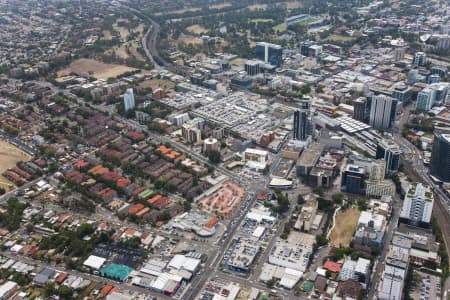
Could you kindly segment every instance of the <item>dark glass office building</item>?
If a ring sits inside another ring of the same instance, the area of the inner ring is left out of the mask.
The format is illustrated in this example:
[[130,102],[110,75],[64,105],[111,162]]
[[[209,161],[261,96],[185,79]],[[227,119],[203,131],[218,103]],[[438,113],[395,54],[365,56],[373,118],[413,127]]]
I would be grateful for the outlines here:
[[430,171],[431,175],[437,178],[442,181],[446,182],[450,182],[450,134],[436,133],[433,145],[430,166]]

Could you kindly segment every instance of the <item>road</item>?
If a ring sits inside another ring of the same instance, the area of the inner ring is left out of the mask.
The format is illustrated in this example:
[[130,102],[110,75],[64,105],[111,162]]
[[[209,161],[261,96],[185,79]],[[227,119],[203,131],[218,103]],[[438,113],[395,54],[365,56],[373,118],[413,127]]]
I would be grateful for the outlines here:
[[396,193],[394,200],[391,220],[390,221],[388,227],[384,244],[381,253],[375,263],[371,276],[368,292],[368,299],[375,299],[375,295],[377,291],[377,287],[384,269],[384,265],[383,262],[385,262],[395,229],[397,228],[399,218],[402,204],[401,200]]
[[153,64],[155,69],[171,68],[169,67],[173,66],[160,57],[156,45],[157,41],[160,30],[160,25],[148,16],[137,9],[132,7],[128,6],[126,2],[121,2],[121,7],[130,11],[134,13],[136,16],[145,21],[150,25],[144,36],[141,41],[141,44],[147,57]]

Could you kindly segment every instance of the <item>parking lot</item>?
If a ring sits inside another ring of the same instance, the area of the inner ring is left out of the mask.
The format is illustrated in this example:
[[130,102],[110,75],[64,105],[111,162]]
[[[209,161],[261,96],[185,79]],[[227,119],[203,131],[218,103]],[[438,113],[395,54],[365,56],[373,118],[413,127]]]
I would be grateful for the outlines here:
[[415,271],[413,276],[414,280],[413,285],[414,290],[412,296],[413,299],[427,300],[432,299],[441,299],[441,294],[440,277],[432,275],[417,271]]

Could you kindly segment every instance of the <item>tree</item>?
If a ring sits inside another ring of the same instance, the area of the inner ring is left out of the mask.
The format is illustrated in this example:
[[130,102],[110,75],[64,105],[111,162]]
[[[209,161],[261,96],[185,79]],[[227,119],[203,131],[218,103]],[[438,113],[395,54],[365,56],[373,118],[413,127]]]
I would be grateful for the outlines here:
[[344,199],[344,195],[341,193],[334,193],[332,196],[332,198],[333,202],[337,205],[341,205],[342,204]]
[[305,203],[304,197],[300,194],[297,196],[297,204],[301,205]]
[[266,285],[270,288],[274,286],[276,282],[276,280],[273,276],[271,279],[266,282]]
[[357,205],[359,210],[362,211],[368,210],[367,209],[367,203],[365,199],[363,198],[359,198],[357,201]]
[[57,293],[62,299],[71,299],[73,294],[73,289],[65,285],[63,285],[58,288]]
[[221,159],[221,155],[220,151],[216,150],[211,150],[213,151],[209,151],[208,155],[208,159],[213,163],[218,164],[216,163],[220,163]]

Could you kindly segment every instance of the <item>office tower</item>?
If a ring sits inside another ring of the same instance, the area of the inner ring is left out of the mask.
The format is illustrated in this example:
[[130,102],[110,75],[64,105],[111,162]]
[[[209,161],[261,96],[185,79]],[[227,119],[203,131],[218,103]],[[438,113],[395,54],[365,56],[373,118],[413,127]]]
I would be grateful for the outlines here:
[[437,74],[432,74],[428,76],[427,82],[428,84],[439,83],[441,79],[441,77]]
[[444,78],[448,76],[448,69],[446,67],[434,66],[433,68],[432,66],[431,72],[432,74],[436,74],[440,76],[442,78]]
[[125,111],[127,111],[133,109],[134,109],[135,105],[133,90],[132,88],[128,88],[125,93],[124,96],[124,105]]
[[298,110],[294,112],[294,126],[293,139],[296,140],[305,141],[308,136],[312,136],[314,131],[311,115],[311,99],[308,98],[300,100],[299,106],[300,106]]
[[430,174],[435,177],[445,182],[450,182],[450,134],[436,133],[435,132],[435,136],[433,144],[430,165]]
[[260,61],[250,60],[245,63],[245,71],[246,71],[248,75],[253,76],[258,74],[261,72],[260,67]]
[[376,159],[384,159],[386,162],[386,168],[385,170],[386,174],[394,173],[398,172],[399,169],[401,152],[398,144],[391,140],[383,139],[378,143],[376,153]]
[[353,102],[354,111],[353,116],[354,119],[359,121],[364,122],[364,118],[366,109],[366,98],[362,97],[355,99]]
[[408,84],[411,85],[415,83],[420,81],[419,78],[419,73],[417,69],[413,69],[408,72],[407,81]]
[[310,56],[310,53],[309,48],[315,44],[315,42],[311,41],[304,41],[300,46],[300,51],[301,55],[306,56]]
[[429,111],[432,107],[433,103],[433,99],[435,96],[435,91],[431,89],[428,86],[421,91],[417,94],[416,110],[421,111]]
[[256,43],[256,58],[260,60],[275,66],[280,67],[282,63],[282,47],[279,45],[263,42],[260,42]]
[[405,55],[405,48],[401,47],[403,48],[396,48],[394,51],[394,60],[397,62],[403,60]]
[[426,58],[426,54],[423,52],[416,52],[414,56],[413,63],[414,65],[419,66],[425,66],[427,61]]
[[202,142],[201,135],[201,130],[195,125],[197,124],[190,123],[186,123],[182,125],[182,136],[185,140],[186,142],[194,144],[199,144]]
[[431,220],[434,198],[432,191],[430,187],[421,183],[411,183],[406,193],[404,198],[403,205],[400,215],[400,222],[405,223],[416,226],[424,227],[428,227]]
[[375,96],[371,96],[367,98],[366,112],[368,108],[369,113],[368,117],[368,123],[374,128],[383,130],[387,129],[391,127],[395,120],[397,104],[398,100],[384,95],[379,95]]
[[342,175],[341,184],[341,191],[354,194],[365,195],[365,187],[364,168],[360,167],[356,165],[348,165]]
[[395,84],[391,90],[392,92],[391,97],[395,98],[396,99],[404,105],[406,105],[412,101],[412,99],[413,91],[411,87],[402,82],[398,82],[400,83]]
[[422,91],[418,93],[416,105],[416,109],[420,111],[429,111],[433,106],[437,105],[441,105],[445,102],[447,95],[449,91],[449,83],[445,82],[439,83],[434,83],[427,86]]

